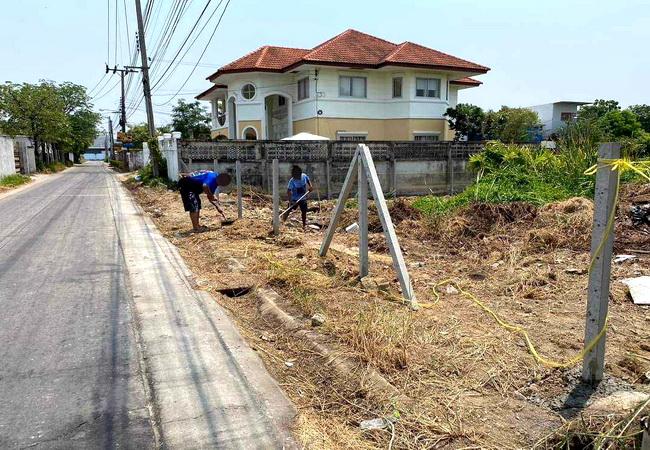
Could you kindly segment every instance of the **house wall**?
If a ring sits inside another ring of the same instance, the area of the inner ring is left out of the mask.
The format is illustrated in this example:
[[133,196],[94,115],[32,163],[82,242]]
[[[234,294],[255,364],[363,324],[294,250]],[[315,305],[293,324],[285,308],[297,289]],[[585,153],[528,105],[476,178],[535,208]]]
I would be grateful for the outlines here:
[[[443,72],[416,70],[359,70],[309,67],[295,73],[249,73],[224,75],[218,82],[228,84],[226,99],[235,98],[238,135],[227,137],[241,139],[242,123],[259,122],[258,139],[265,139],[269,137],[265,117],[265,96],[276,94],[288,97],[291,102],[291,115],[294,127],[290,134],[306,131],[315,133],[322,128],[326,130],[318,133],[334,138],[336,130],[367,131],[370,139],[384,139],[388,140],[413,139],[412,131],[441,131],[441,139],[448,139],[453,135],[441,124],[448,107],[456,105],[458,98],[458,87],[448,85],[448,74]],[[367,78],[367,98],[340,97],[339,92],[339,76],[362,76]],[[416,81],[418,77],[440,79],[440,98],[416,98]],[[297,81],[309,76],[309,98],[297,102]],[[216,122],[215,102],[211,101],[213,112],[212,135],[227,134],[228,124],[220,125]],[[392,82],[394,77],[402,77],[402,98],[392,98]],[[250,82],[256,87],[256,95],[247,101],[241,94],[241,87]],[[411,122],[426,119],[432,123]],[[319,126],[313,126],[317,117]]]
[[448,129],[446,120],[440,119],[365,119],[343,118],[314,118],[294,121],[294,133],[307,132],[326,137],[332,140],[337,140],[337,132],[356,132],[367,133],[367,140],[401,140],[405,141],[413,140],[413,132],[427,132],[438,133],[441,140],[450,140],[453,136]]
[[246,128],[251,127],[255,128],[257,135],[257,140],[261,139],[261,129],[262,125],[260,120],[239,120],[238,123],[239,128],[238,129],[238,139],[244,139],[243,133]]

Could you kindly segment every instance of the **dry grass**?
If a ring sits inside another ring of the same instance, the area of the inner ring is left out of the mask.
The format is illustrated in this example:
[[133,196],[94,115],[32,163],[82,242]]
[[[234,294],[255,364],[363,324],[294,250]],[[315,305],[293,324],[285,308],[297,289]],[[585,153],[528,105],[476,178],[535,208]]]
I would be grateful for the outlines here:
[[[357,280],[356,235],[337,234],[335,242],[350,252],[330,252],[324,259],[317,256],[321,232],[303,233],[289,221],[278,238],[270,236],[270,213],[268,198],[252,193],[246,204],[246,219],[221,229],[213,212],[205,211],[211,231],[196,235],[185,233],[190,224],[175,193],[138,188],[135,193],[163,231],[178,247],[193,271],[204,281],[203,289],[213,289],[230,276],[225,259],[233,255],[246,264],[246,282],[270,285],[282,295],[281,308],[306,321],[316,312],[326,315],[326,323],[317,330],[328,343],[360,364],[349,377],[339,378],[313,351],[259,316],[253,294],[234,299],[219,298],[301,412],[295,433],[307,448],[386,448],[392,440],[394,448],[528,448],[563,425],[555,411],[527,399],[531,384],[544,386],[534,395],[551,399],[566,388],[552,370],[536,365],[519,336],[497,327],[492,319],[462,296],[443,290],[438,304],[414,313],[395,300],[401,296],[390,263],[371,254],[371,273],[389,282],[388,292],[362,289]],[[463,211],[457,218],[435,224],[439,232],[431,233],[431,224],[413,215],[409,203],[402,200],[391,208],[396,216],[402,214],[396,227],[419,301],[434,304],[433,285],[451,277],[510,321],[526,327],[543,354],[561,360],[580,351],[584,321],[584,294],[587,276],[565,273],[566,267],[586,267],[589,255],[575,242],[590,225],[586,220],[591,205],[575,201],[538,211],[526,205],[477,207]],[[612,283],[613,300],[610,311],[612,326],[608,339],[608,371],[630,383],[640,383],[640,372],[646,367],[643,358],[630,359],[630,353],[650,358],[650,350],[637,345],[650,337],[648,315],[628,301],[623,285]],[[373,367],[413,402],[401,405],[370,392],[363,382],[366,368]],[[392,430],[362,432],[357,425],[364,419],[399,416]],[[613,269],[614,280],[650,270],[647,259]],[[564,235],[549,245],[541,245],[528,238],[533,229]],[[324,203],[322,214],[311,218],[327,224],[331,203]],[[371,238],[373,251],[383,252],[381,234]],[[346,220],[356,221],[356,211],[346,210]],[[295,362],[290,370],[283,362],[288,360]]]

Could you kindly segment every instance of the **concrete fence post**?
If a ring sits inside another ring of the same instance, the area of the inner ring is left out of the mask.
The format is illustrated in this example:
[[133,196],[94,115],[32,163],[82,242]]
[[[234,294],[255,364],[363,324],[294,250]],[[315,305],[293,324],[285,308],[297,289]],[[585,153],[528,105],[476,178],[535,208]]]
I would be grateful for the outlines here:
[[242,197],[241,174],[241,162],[238,158],[236,161],[236,180],[237,196],[237,200],[238,218],[241,219],[243,218],[243,204]]
[[272,181],[273,203],[273,234],[277,236],[279,233],[280,218],[279,215],[279,163],[278,159],[273,159],[272,164]]
[[359,232],[359,278],[362,278],[368,275],[369,271],[369,259],[368,255],[369,251],[368,246],[368,182],[365,168],[363,164],[359,164],[357,177],[358,183],[358,208],[359,216],[358,220]]
[[[608,222],[614,211],[616,194],[619,174],[608,166],[602,164],[598,169],[596,174],[595,195],[595,205],[591,244],[591,258],[593,262],[589,274],[587,308],[584,346],[589,345],[598,335],[605,325],[608,312],[609,291],[611,271],[611,262],[615,227],[608,231]],[[595,384],[603,379],[606,335],[603,335],[593,349],[586,354],[583,361],[582,378],[584,382]],[[620,143],[604,143],[599,146],[598,155],[599,160],[608,159],[618,159],[620,155]]]
[[447,185],[449,195],[454,195],[455,190],[454,187],[454,169],[453,165],[454,165],[453,157],[451,143],[449,143],[447,150],[447,181],[448,187]]
[[143,157],[143,165],[145,165],[149,164],[150,160],[150,153],[149,146],[147,142],[143,142],[143,149],[142,153]]

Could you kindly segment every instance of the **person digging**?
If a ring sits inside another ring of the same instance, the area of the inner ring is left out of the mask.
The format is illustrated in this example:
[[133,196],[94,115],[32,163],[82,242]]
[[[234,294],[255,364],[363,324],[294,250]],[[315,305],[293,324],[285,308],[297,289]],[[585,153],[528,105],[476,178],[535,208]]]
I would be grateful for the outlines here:
[[207,227],[200,227],[200,216],[201,203],[200,194],[205,193],[209,202],[212,203],[225,220],[227,220],[225,215],[219,204],[218,194],[221,187],[228,186],[232,180],[228,173],[218,173],[207,170],[202,170],[189,173],[180,173],[181,177],[178,183],[185,211],[189,213],[194,232],[206,231]]
[[289,199],[288,204],[288,208],[281,216],[283,221],[285,222],[292,210],[300,208],[301,212],[302,224],[304,230],[306,227],[307,201],[307,196],[313,189],[310,179],[302,170],[299,166],[295,165],[292,168],[292,176],[288,182],[287,193]]

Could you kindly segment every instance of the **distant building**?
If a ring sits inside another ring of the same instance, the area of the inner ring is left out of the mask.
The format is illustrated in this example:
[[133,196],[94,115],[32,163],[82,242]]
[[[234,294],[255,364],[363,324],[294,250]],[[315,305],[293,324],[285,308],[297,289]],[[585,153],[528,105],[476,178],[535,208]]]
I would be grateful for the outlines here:
[[84,155],[84,160],[104,160],[110,145],[110,140],[108,134],[100,134],[89,147],[85,150]]
[[557,102],[533,106],[527,108],[537,113],[543,127],[542,131],[543,137],[548,137],[559,130],[564,127],[566,123],[575,121],[577,116],[578,107],[584,105],[591,103],[589,102],[559,101]]
[[409,41],[397,44],[354,30],[348,30],[313,48],[305,49],[264,46],[222,67],[207,79],[214,85],[196,97],[212,105],[212,134],[214,138],[276,140],[304,132],[339,140],[405,140],[426,141],[447,140],[453,137],[445,116],[447,108],[456,106],[459,90],[478,87],[482,82],[470,77],[486,73],[489,68]]

